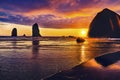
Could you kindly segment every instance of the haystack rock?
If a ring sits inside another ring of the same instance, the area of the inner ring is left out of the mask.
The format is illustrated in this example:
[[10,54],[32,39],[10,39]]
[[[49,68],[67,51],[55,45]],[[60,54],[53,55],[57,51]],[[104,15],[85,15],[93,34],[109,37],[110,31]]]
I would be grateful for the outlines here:
[[115,37],[120,38],[120,15],[111,10],[110,10],[106,8],[105,9],[98,13],[93,20],[90,25],[90,28],[88,34],[89,37],[99,37],[97,38],[102,37],[109,37],[114,38]]
[[12,37],[17,37],[17,29],[15,28],[13,28],[11,34]]
[[36,22],[32,27],[32,37],[41,37],[40,32],[38,26],[38,24]]

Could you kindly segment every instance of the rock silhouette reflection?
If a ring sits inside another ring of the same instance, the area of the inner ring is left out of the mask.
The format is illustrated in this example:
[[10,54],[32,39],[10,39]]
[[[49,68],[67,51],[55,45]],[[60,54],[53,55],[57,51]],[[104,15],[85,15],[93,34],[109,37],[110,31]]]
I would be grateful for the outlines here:
[[32,50],[33,58],[32,56],[33,59],[37,58],[37,57],[39,53],[39,40],[33,40],[32,43]]
[[95,59],[97,62],[98,63],[105,67],[109,66],[110,65],[115,63],[120,60],[120,52],[115,52],[117,53],[112,54],[114,53],[107,54],[99,57],[96,57]]

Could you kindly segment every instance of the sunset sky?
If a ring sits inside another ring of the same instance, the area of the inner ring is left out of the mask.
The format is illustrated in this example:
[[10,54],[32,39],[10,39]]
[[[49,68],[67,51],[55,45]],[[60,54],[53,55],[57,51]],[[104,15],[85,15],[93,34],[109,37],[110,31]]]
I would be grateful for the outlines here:
[[20,36],[24,34],[25,34],[29,36],[31,35],[31,26],[35,23],[37,22],[39,25],[41,33],[41,35],[46,36],[67,36],[71,35],[76,36],[86,36],[87,33],[84,31],[87,31],[90,23],[96,14],[101,11],[105,8],[108,8],[120,14],[120,0],[0,0],[0,36],[9,36],[11,33],[12,28],[16,27],[18,30],[19,37]]

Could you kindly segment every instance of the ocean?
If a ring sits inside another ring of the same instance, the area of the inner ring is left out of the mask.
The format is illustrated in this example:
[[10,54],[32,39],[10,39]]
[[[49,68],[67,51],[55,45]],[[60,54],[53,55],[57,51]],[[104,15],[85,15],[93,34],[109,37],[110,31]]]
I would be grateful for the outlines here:
[[25,37],[16,37],[18,38],[12,37],[0,37],[0,80],[39,80],[46,77],[50,76],[61,71],[71,69],[71,68],[89,60],[97,56],[98,56],[109,53],[119,51],[120,47],[120,38],[87,38],[85,39],[86,41],[82,43],[77,43],[75,38],[57,37],[43,37],[39,38]]

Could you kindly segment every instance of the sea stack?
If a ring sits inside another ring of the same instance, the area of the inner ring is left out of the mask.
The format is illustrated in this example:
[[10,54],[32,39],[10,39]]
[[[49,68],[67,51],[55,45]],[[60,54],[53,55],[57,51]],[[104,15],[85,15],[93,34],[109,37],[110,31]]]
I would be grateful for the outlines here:
[[15,28],[13,28],[11,34],[12,37],[17,37],[17,29]]
[[115,38],[120,38],[120,15],[111,10],[110,10],[106,8],[105,9],[98,13],[93,20],[90,25],[90,28],[88,34],[89,37],[93,37],[100,38],[100,37],[103,38],[109,38],[107,37],[111,38],[109,37],[113,38],[117,37]]
[[38,26],[38,24],[36,22],[34,25],[33,23],[32,30],[32,37],[41,37],[40,32]]

